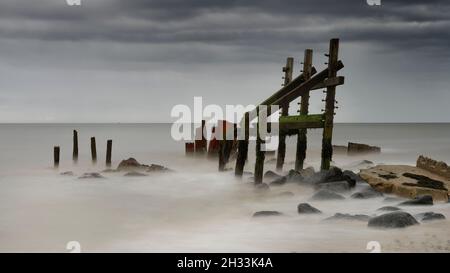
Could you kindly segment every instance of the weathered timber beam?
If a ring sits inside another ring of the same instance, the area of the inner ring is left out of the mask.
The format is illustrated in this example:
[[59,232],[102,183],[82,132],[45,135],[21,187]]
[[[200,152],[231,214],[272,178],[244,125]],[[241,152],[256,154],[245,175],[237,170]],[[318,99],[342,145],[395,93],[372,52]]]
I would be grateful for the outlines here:
[[[328,77],[329,71],[328,67],[308,80],[296,86],[290,91],[281,97],[275,100],[270,102],[270,104],[264,104],[270,101],[267,100],[259,105],[283,105],[287,104],[311,90],[316,86],[324,82]],[[250,120],[253,120],[257,115],[258,110],[260,116],[265,116],[266,114],[262,108],[260,111],[259,106],[249,112]],[[336,72],[344,68],[344,64],[339,60],[336,65]],[[292,86],[292,83],[287,86]]]
[[[272,103],[272,105],[282,105],[286,103],[288,103],[294,100],[310,90],[315,86],[319,84],[329,77],[329,68],[327,68],[322,71],[303,83],[292,90],[288,93],[283,96]],[[344,67],[343,63],[340,61],[338,61],[334,71],[338,71]]]
[[311,89],[312,90],[314,90],[326,88],[330,86],[334,86],[343,85],[345,81],[345,77],[341,76],[337,76],[339,77],[329,78],[325,79],[323,82],[318,84]]
[[[278,91],[258,105],[269,105],[273,104],[273,102],[280,98],[284,95],[288,93],[300,85],[304,82],[304,74],[302,73],[283,87]],[[317,70],[313,66],[311,70],[311,75],[317,74]]]
[[280,131],[289,132],[290,130],[294,130],[312,128],[323,128],[324,126],[324,118],[323,114],[315,114],[311,115],[306,115],[288,116],[284,116],[280,117],[279,122],[279,127]]

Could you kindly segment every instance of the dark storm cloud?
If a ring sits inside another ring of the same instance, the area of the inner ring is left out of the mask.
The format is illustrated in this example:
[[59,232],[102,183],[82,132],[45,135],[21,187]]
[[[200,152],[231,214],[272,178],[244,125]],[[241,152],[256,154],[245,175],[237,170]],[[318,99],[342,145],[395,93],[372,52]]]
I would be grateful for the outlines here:
[[450,40],[449,27],[450,2],[445,0],[417,1],[382,1],[382,7],[371,7],[363,0],[338,1],[326,0],[312,0],[308,1],[290,0],[279,1],[265,0],[218,1],[214,0],[176,0],[92,1],[84,0],[82,7],[68,7],[62,1],[7,1],[0,3],[0,13],[1,19],[0,36],[16,39],[34,39],[62,41],[93,40],[115,41],[123,43],[165,43],[198,42],[207,44],[236,45],[264,45],[270,48],[298,46],[299,43],[314,43],[321,42],[337,35],[347,41],[367,42],[402,46],[406,44],[411,48],[431,46],[438,49],[446,49]]
[[[326,52],[330,38],[341,37],[341,57],[347,66],[342,72],[346,77],[345,91],[347,95],[340,100],[344,105],[336,119],[343,121],[420,121],[449,119],[450,113],[446,105],[449,100],[447,74],[450,67],[450,0],[381,0],[382,5],[378,7],[367,6],[366,0],[151,0],[82,0],[81,7],[68,7],[65,0],[1,0],[0,5],[0,121],[124,121],[137,122],[168,120],[168,114],[174,103],[190,103],[194,95],[201,95],[211,103],[220,102],[237,103],[235,96],[239,96],[239,103],[247,104],[262,100],[270,91],[279,87],[281,67],[287,56],[295,56],[297,61],[305,48],[314,48],[316,54]],[[314,64],[323,68],[324,55],[314,54]],[[430,109],[425,113],[411,114],[411,108]],[[377,106],[382,104],[388,105],[382,112]],[[134,100],[125,104],[130,97],[132,93]],[[167,100],[168,93],[175,100]]]

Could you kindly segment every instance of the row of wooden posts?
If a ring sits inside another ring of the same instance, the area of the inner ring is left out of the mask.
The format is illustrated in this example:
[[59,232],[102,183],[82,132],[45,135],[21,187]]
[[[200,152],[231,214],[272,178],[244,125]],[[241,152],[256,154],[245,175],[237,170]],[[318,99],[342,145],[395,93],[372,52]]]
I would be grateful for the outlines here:
[[[246,128],[239,128],[245,131],[245,138],[241,140],[220,140],[218,152],[219,156],[219,171],[223,171],[228,160],[231,147],[236,145],[238,150],[235,168],[235,176],[241,177],[247,160],[249,140],[249,116],[257,117],[259,122],[264,110],[259,106],[267,105],[267,116],[270,116],[270,106],[277,105],[281,108],[279,123],[280,129],[276,169],[282,172],[286,151],[286,136],[297,135],[295,168],[298,172],[303,168],[306,156],[307,140],[307,129],[323,128],[323,133],[322,137],[321,170],[328,170],[332,159],[333,149],[332,144],[333,126],[336,104],[335,96],[336,86],[344,84],[344,78],[336,73],[344,67],[343,63],[338,59],[339,39],[330,39],[329,53],[324,55],[328,58],[327,68],[318,73],[316,69],[312,64],[313,56],[313,49],[305,49],[302,73],[293,79],[293,71],[294,57],[287,58],[286,65],[283,69],[284,75],[284,83],[282,88],[264,101],[251,113],[247,112],[244,117]],[[258,132],[256,140],[255,184],[262,183],[265,157],[265,151],[261,148],[265,140],[261,139]],[[309,107],[310,91],[323,89],[327,97],[322,101],[326,103],[322,114],[309,114]],[[193,143],[186,143],[186,153],[204,153],[206,146],[206,141],[202,135],[202,140],[197,140]],[[299,115],[289,116],[289,104],[300,96],[300,104]],[[205,125],[203,120],[202,127],[202,133]],[[233,125],[236,133],[236,124]]]
[[[73,149],[72,158],[75,163],[78,161],[78,134],[77,130],[73,130]],[[93,164],[97,163],[96,137],[91,137],[90,142],[91,157]],[[106,161],[106,166],[109,167],[111,166],[112,158],[112,141],[110,138],[108,141],[107,139]],[[60,150],[61,152],[60,146],[55,146],[54,149],[54,166],[58,168],[60,161]]]

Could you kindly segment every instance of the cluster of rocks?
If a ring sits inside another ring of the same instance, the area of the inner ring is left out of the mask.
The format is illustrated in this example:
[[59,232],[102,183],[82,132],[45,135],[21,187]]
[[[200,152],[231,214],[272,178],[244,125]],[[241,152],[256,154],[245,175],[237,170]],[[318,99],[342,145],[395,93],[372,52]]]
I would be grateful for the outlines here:
[[[268,189],[271,187],[279,187],[291,183],[311,187],[315,190],[310,200],[314,202],[332,200],[345,200],[347,195],[352,199],[360,199],[379,198],[383,197],[383,193],[378,190],[375,186],[365,181],[363,177],[348,170],[343,171],[335,166],[326,171],[315,172],[311,167],[301,171],[290,170],[286,175],[280,175],[271,171],[266,172],[263,179],[270,182],[257,185],[259,189]],[[431,212],[422,213],[414,216],[407,212],[402,210],[401,207],[416,206],[428,206],[433,205],[433,195],[416,195],[411,199],[407,200],[390,197],[385,199],[386,201],[397,202],[397,206],[384,206],[375,211],[373,215],[340,213],[337,213],[330,217],[324,219],[324,221],[359,221],[366,222],[369,227],[378,228],[401,228],[419,224],[419,222],[424,222],[445,219],[445,216],[439,213]],[[300,203],[297,207],[297,213],[304,215],[319,215],[323,214],[322,210],[315,207],[308,203]],[[283,216],[284,213],[277,211],[259,211],[254,214],[255,217],[270,216]],[[393,172],[383,173],[383,179],[387,180],[396,179],[398,175]],[[413,176],[414,178],[425,181],[429,181],[422,177]],[[356,187],[359,191],[353,192]]]
[[123,160],[121,161],[118,166],[116,170],[119,171],[127,171],[127,176],[142,176],[142,172],[140,175],[139,173],[140,171],[149,172],[166,172],[171,171],[171,170],[163,166],[155,164],[148,165],[139,163],[136,159],[132,158],[127,158],[129,159]]
[[[409,213],[404,211],[400,208],[393,206],[385,206],[378,209],[374,215],[372,216],[361,214],[336,213],[332,216],[324,219],[324,221],[359,221],[367,223],[368,227],[388,229],[393,228],[403,228],[419,224],[419,222],[427,222],[437,220],[444,220],[446,219],[444,215],[440,213],[431,212],[419,213],[414,216]],[[310,215],[314,214],[319,215],[324,213],[319,209],[314,207],[308,203],[300,203],[297,207],[298,214],[305,215]],[[405,202],[400,203],[399,206],[416,205],[429,205],[430,197],[432,205],[432,196],[424,196],[415,199],[413,203]],[[254,217],[273,216],[283,216],[284,214],[278,211],[258,211],[253,214]],[[380,212],[382,214],[376,214]]]
[[[152,173],[171,172],[171,170],[161,165],[154,164],[148,165],[139,163],[135,158],[130,158],[121,161],[116,169],[107,169],[103,171],[103,173],[116,172],[125,172],[124,176],[129,177],[138,177],[147,176],[146,172],[147,173]],[[87,172],[77,178],[82,179],[101,179],[106,178],[101,173],[97,172]],[[74,176],[75,174],[71,171],[61,172],[61,175],[68,176]]]

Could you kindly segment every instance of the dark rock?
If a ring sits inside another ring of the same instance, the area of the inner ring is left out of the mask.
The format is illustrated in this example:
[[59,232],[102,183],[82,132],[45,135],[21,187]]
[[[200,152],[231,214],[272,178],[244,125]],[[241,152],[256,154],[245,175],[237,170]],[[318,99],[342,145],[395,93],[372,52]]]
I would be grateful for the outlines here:
[[405,201],[399,204],[400,205],[433,205],[433,199],[431,195],[420,195],[422,196],[417,196],[415,199],[411,200]]
[[404,173],[403,176],[406,177],[417,180],[417,184],[411,183],[403,183],[403,185],[409,186],[422,187],[440,190],[447,190],[447,189],[442,181],[435,180],[428,177],[427,176],[419,175],[411,173]]
[[402,209],[392,206],[386,206],[382,207],[376,210],[381,211],[388,211],[392,212],[393,211],[398,211]]
[[341,145],[335,145],[331,146],[333,147],[333,153],[336,154],[347,154],[348,148],[347,146]]
[[60,175],[69,176],[74,176],[74,173],[71,171],[68,171],[60,173]]
[[152,164],[150,165],[140,164],[136,159],[132,158],[128,158],[130,159],[122,160],[117,167],[117,171],[136,171],[157,172],[162,172],[171,171],[171,170],[163,166],[156,164]]
[[303,176],[297,171],[291,169],[286,177],[286,182],[295,182],[297,183],[302,181],[303,180]]
[[275,216],[279,216],[284,215],[280,212],[276,211],[258,211],[253,214],[253,217],[260,217]]
[[282,176],[272,171],[267,171],[264,175],[264,179],[271,180],[275,180],[281,178]]
[[366,183],[359,175],[349,170],[345,170],[344,172],[343,170],[343,176],[345,179],[346,180],[350,182],[354,182],[354,184],[359,183]]
[[307,203],[300,203],[297,208],[299,214],[315,214],[322,213],[321,211],[313,207]]
[[128,158],[130,159],[123,160],[120,162],[117,168],[117,170],[122,171],[127,170],[146,169],[150,166],[146,165],[144,165],[139,163],[136,159],[132,158]]
[[95,179],[106,178],[99,173],[95,172],[90,172],[92,173],[84,173],[81,177],[80,175],[79,179]]
[[349,142],[348,145],[348,154],[351,155],[365,154],[372,153],[380,153],[381,151],[380,147],[367,145],[368,144],[355,143]]
[[360,214],[353,215],[349,214],[337,213],[333,216],[325,219],[326,220],[338,220],[357,221],[362,221],[366,222],[369,221],[370,217],[371,216]]
[[285,177],[281,177],[271,182],[270,183],[271,186],[280,186],[284,185],[287,181],[287,178]]
[[367,188],[359,192],[355,193],[351,195],[351,198],[358,199],[368,199],[372,198],[381,197],[383,196],[383,194],[379,192],[372,188],[373,187],[368,186]]
[[335,182],[329,182],[317,184],[316,187],[318,189],[323,189],[332,191],[337,192],[343,192],[348,191],[350,190],[350,186],[347,181],[337,181]]
[[349,187],[353,187],[356,185],[356,181],[348,171],[346,175],[345,176],[341,169],[337,167],[331,167],[330,170],[324,171],[320,171],[304,179],[303,182],[306,184],[315,185],[323,183],[336,182],[347,181]]
[[148,166],[146,172],[164,172],[171,171],[171,170],[163,166],[155,164],[150,164],[152,165]]
[[304,181],[305,183],[314,185],[315,184],[329,182],[340,181],[345,180],[343,176],[342,170],[336,167],[331,167],[330,170],[323,170],[316,173],[315,173],[309,177],[305,178]]
[[381,228],[402,228],[414,225],[419,224],[415,218],[410,214],[406,212],[400,211],[395,211],[371,218],[368,223],[369,228],[370,227]]
[[132,171],[127,173],[123,176],[132,177],[138,177],[147,176],[147,175],[136,171]]
[[326,190],[320,190],[314,194],[311,199],[314,200],[341,200],[345,199],[343,196],[336,193],[332,191]]
[[313,167],[308,167],[304,169],[299,171],[300,175],[304,178],[310,177],[310,176],[314,175],[315,171]]
[[424,212],[426,213],[421,213],[414,216],[422,221],[427,221],[440,220],[445,220],[446,218],[443,214],[439,213],[429,212]]

